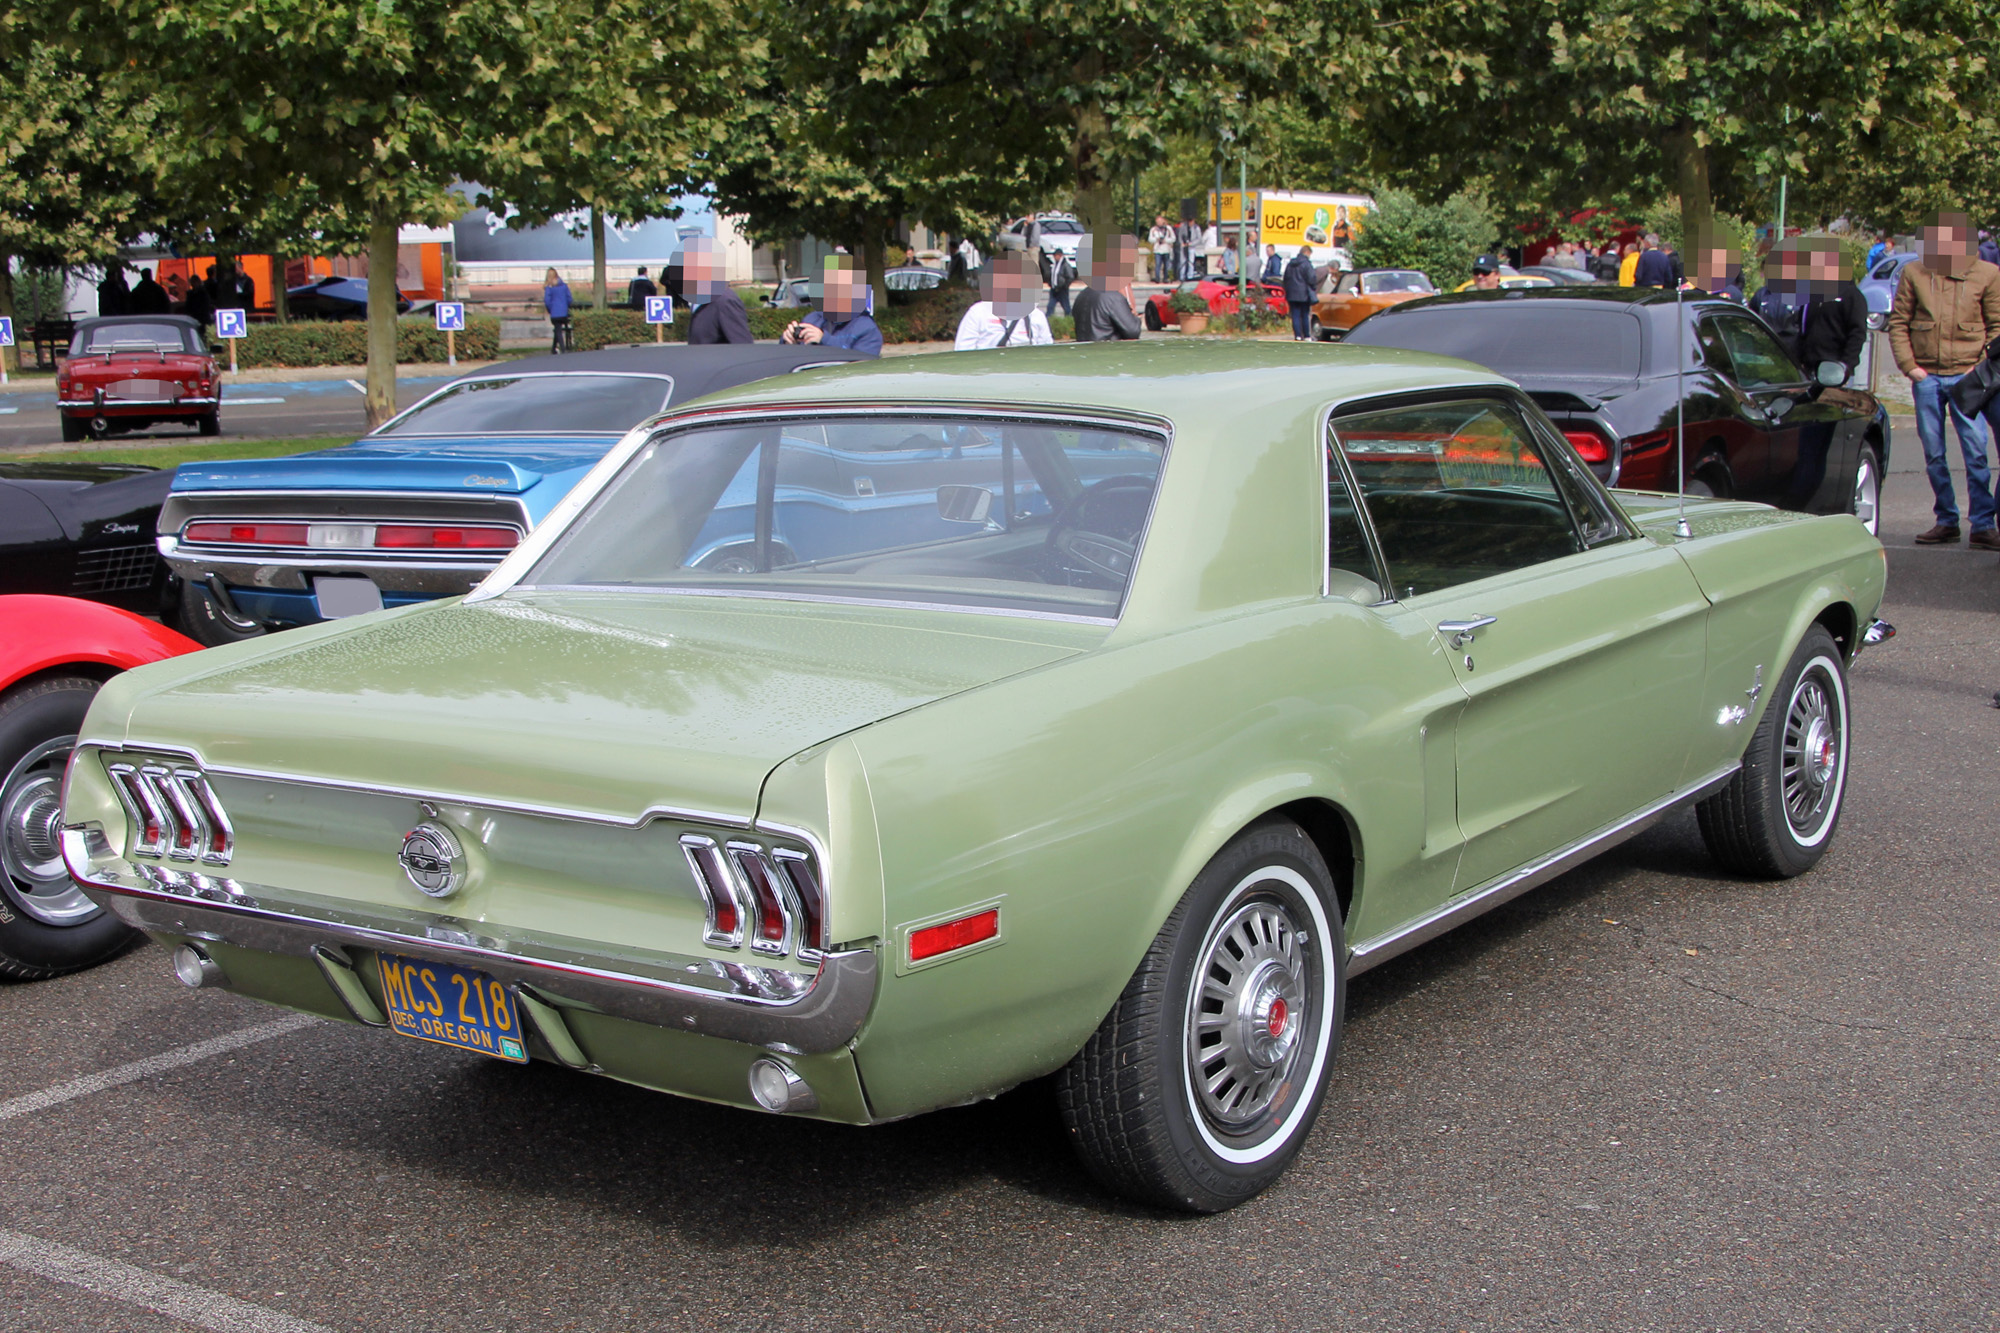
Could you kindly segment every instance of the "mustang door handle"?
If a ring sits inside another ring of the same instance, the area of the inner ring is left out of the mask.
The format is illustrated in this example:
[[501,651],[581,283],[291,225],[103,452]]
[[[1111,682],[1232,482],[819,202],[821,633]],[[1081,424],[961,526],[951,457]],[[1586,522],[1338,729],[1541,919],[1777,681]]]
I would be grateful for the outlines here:
[[1444,621],[1438,624],[1437,629],[1440,634],[1447,636],[1452,647],[1461,648],[1468,646],[1473,641],[1477,631],[1498,622],[1497,617],[1489,615],[1476,615],[1465,619]]

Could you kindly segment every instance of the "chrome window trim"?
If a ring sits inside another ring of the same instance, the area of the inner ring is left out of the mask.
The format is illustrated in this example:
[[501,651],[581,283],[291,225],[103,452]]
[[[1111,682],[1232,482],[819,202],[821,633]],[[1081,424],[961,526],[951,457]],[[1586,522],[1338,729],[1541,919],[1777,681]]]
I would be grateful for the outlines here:
[[[594,375],[608,377],[665,380],[668,388],[659,411],[671,406],[676,379],[673,375],[659,372],[581,370],[545,370],[521,372],[513,374],[488,372],[451,379],[402,412],[361,438],[368,439],[383,436],[404,419],[416,413],[434,399],[454,389],[468,384],[536,378],[576,377]],[[438,438],[455,438],[478,437],[480,432],[439,434]],[[618,434],[618,432],[572,432],[580,434]]]
[[1009,607],[991,607],[882,598],[851,597],[831,594],[675,586],[579,585],[553,584],[549,585],[521,585],[515,590],[525,593],[567,593],[701,597],[791,602],[963,613],[1108,627],[1117,625],[1117,617],[1036,611]]
[[[464,599],[470,605],[511,591],[639,450],[664,432],[690,430],[713,424],[748,424],[756,421],[879,415],[887,412],[980,419],[1016,420],[1038,424],[1059,423],[1120,430],[1148,430],[1162,437],[1161,477],[1172,459],[1175,425],[1165,417],[1098,408],[1076,410],[1044,409],[1012,403],[958,402],[939,406],[895,400],[860,403],[765,405],[695,409],[654,418],[637,425],[590,470],[488,577]],[[1157,492],[1139,539],[1138,557],[1126,586],[1127,597],[1139,572],[1157,503]],[[862,605],[897,605],[882,599],[860,599]]]
[[74,747],[77,754],[89,748],[107,756],[129,752],[147,756],[178,755],[201,767],[206,774],[374,794],[418,801],[556,818],[620,828],[638,828],[660,818],[749,830],[753,827],[753,816],[678,808],[661,804],[648,805],[638,816],[631,818],[569,808],[444,792],[238,766],[207,763],[199,753],[187,746],[79,738]]

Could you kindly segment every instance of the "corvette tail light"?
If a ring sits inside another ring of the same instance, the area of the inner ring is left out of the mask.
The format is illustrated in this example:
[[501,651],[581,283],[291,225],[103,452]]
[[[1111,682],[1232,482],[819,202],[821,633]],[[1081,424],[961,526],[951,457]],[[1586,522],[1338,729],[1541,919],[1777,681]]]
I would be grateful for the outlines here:
[[781,888],[781,882],[766,858],[763,849],[753,844],[731,843],[728,850],[749,887],[756,918],[750,932],[752,948],[761,952],[788,953],[793,917],[785,901],[789,894],[788,886]]
[[1609,461],[1611,454],[1611,444],[1598,431],[1587,429],[1564,430],[1564,435],[1580,458],[1587,463],[1600,463]]
[[917,963],[997,938],[999,934],[999,909],[991,908],[957,920],[912,931],[909,937],[909,962]]
[[384,525],[376,529],[375,546],[387,549],[510,549],[517,544],[518,534],[510,528],[454,526],[447,527]]
[[301,546],[307,545],[308,526],[304,524],[249,522],[198,522],[187,525],[184,534],[187,541],[201,543],[217,543],[243,545]]
[[233,855],[233,827],[206,776],[197,768],[149,763],[139,765],[118,762],[107,769],[134,828],[133,855],[226,865]]

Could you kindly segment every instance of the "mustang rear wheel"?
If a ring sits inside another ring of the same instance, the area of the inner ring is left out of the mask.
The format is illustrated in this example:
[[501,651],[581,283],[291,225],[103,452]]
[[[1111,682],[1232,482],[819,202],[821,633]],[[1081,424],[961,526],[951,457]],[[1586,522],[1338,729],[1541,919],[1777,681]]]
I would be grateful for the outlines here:
[[1107,1187],[1134,1200],[1181,1210],[1216,1213],[1252,1198],[1278,1178],[1301,1149],[1322,1103],[1343,1020],[1345,951],[1331,875],[1309,838],[1289,820],[1254,825],[1215,856],[1178,904],[1103,1024],[1059,1076],[1057,1097],[1071,1139],[1087,1168]]
[[68,876],[59,852],[60,798],[64,768],[98,681],[59,676],[31,682],[0,697],[0,977],[33,980],[54,976],[102,962],[122,949],[136,933],[88,899]]
[[1706,844],[1719,863],[1736,874],[1787,879],[1813,867],[1829,845],[1840,816],[1847,772],[1850,731],[1843,656],[1826,629],[1816,626],[1807,633],[1778,682],[1744,756],[1743,765],[1727,787],[1697,807],[1698,822]]

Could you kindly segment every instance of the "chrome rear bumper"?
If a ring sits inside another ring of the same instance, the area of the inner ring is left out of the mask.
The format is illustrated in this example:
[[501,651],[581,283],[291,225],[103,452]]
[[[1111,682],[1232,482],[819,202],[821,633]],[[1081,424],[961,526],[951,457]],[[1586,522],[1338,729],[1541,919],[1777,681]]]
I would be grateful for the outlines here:
[[90,897],[137,929],[320,961],[315,948],[380,950],[474,969],[544,1000],[680,1032],[710,1036],[793,1054],[821,1054],[839,1049],[858,1035],[873,1006],[879,961],[872,947],[825,953],[812,974],[703,958],[654,953],[613,955],[589,941],[511,938],[486,934],[483,924],[430,914],[374,908],[363,910],[218,876],[138,864],[120,858],[96,826],[65,828],[61,845],[69,872]]

